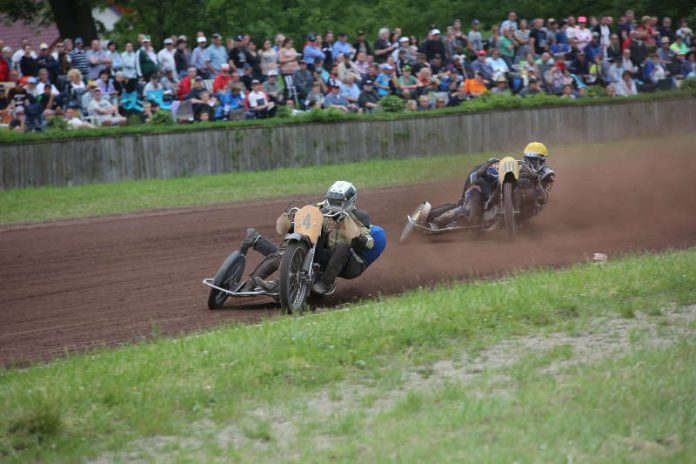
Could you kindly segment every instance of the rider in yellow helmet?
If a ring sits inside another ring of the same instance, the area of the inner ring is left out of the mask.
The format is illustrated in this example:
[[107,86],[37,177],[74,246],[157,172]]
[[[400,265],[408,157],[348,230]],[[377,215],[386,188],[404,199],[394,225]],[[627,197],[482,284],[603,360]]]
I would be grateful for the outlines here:
[[[469,225],[479,225],[483,217],[484,204],[497,185],[498,181],[497,165],[499,160],[493,157],[487,162],[477,166],[470,172],[465,182],[461,199],[456,205],[448,204],[433,208],[429,216],[430,220],[430,226],[435,229],[444,227],[455,221],[463,220]],[[549,193],[555,179],[555,172],[546,165],[549,154],[547,147],[542,142],[531,142],[524,148],[523,155],[524,163],[531,169],[529,175],[525,175],[525,170],[521,171],[520,186],[528,186],[533,194],[524,196],[527,201],[534,202],[533,208],[526,209],[537,214],[548,200]]]

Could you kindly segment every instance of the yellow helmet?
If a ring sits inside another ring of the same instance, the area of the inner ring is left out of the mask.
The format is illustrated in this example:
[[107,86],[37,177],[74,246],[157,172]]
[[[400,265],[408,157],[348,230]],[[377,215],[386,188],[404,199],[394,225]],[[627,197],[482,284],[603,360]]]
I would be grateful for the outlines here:
[[524,149],[524,155],[537,155],[545,157],[549,156],[547,147],[543,143],[539,142],[530,142]]
[[539,142],[531,142],[525,147],[523,155],[525,160],[535,171],[539,171],[545,164],[546,160],[548,157],[548,151],[546,147],[543,143]]

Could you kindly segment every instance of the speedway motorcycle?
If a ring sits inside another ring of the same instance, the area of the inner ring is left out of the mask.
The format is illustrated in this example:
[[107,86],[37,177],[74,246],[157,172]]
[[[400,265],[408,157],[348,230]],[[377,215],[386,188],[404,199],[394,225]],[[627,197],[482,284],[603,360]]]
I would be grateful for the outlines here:
[[534,199],[533,184],[540,182],[534,170],[523,161],[518,160],[508,155],[489,168],[497,171],[498,184],[483,206],[483,216],[480,224],[467,224],[465,220],[456,220],[444,227],[436,228],[431,225],[432,221],[442,213],[457,206],[453,204],[448,204],[435,208],[427,201],[418,206],[414,212],[407,216],[405,225],[400,238],[400,242],[405,242],[414,232],[423,235],[437,235],[465,231],[491,231],[504,229],[510,239],[515,236],[521,223],[538,213]]
[[[355,238],[360,234],[360,230],[347,213],[340,211],[330,211],[324,214],[317,206],[309,205],[300,208],[292,208],[285,217],[292,219],[289,227],[277,224],[277,232],[286,233],[282,246],[283,250],[278,271],[278,284],[276,292],[269,292],[257,287],[252,291],[241,291],[245,283],[243,279],[246,257],[241,249],[229,255],[213,278],[205,278],[202,283],[210,288],[208,303],[209,309],[219,309],[229,297],[235,298],[269,296],[278,301],[284,311],[291,314],[303,312],[312,287],[320,276],[328,257],[323,252],[325,236],[322,232],[324,218],[329,217],[337,221],[346,221],[346,229],[349,239]],[[373,225],[371,231],[383,230]]]

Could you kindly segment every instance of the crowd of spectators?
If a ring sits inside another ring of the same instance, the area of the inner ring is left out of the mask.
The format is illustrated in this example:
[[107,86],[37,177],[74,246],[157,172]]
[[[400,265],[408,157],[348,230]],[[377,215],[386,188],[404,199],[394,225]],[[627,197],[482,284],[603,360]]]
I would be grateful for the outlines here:
[[591,87],[610,97],[677,88],[684,79],[696,78],[696,42],[685,18],[673,25],[671,18],[642,17],[639,21],[630,9],[615,22],[611,16],[519,19],[514,11],[487,33],[475,19],[466,32],[458,18],[442,32],[434,25],[423,39],[403,34],[400,28],[382,28],[373,42],[360,30],[352,38],[345,33],[306,34],[301,44],[295,44],[292,38],[280,34],[257,45],[247,33],[226,40],[219,34],[197,33],[191,40],[184,35],[167,37],[158,51],[147,34],[139,34],[136,42],[117,43],[94,40],[86,45],[81,38],[69,39],[50,45],[42,43],[35,52],[28,38],[16,52],[0,41],[0,110],[4,124],[16,130],[44,130],[48,117],[60,116],[72,127],[122,125],[131,120],[147,122],[159,111],[171,113],[175,121],[183,122],[263,118],[272,117],[284,106],[283,114],[294,114],[314,108],[336,108],[345,112],[372,112],[379,108],[380,100],[391,95],[404,100],[406,111],[421,111],[458,105],[487,93],[523,97],[542,93],[573,99],[585,97]]

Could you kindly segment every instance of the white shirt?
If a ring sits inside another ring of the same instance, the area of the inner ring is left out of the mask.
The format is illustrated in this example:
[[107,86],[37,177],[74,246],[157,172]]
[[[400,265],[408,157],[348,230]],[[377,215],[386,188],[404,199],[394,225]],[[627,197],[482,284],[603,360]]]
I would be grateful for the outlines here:
[[[42,82],[39,82],[36,87],[37,93],[40,94],[38,95],[43,94],[45,85],[47,85]],[[48,85],[51,85],[52,91],[51,89],[51,94],[55,96],[59,95],[59,93],[57,89],[54,85],[49,83]]]
[[577,27],[569,27],[571,26],[567,27],[565,32],[566,36],[569,40],[576,37],[576,33],[578,29]]
[[165,68],[169,67],[176,72],[176,67],[175,63],[174,56],[176,50],[173,47],[171,51],[165,48],[158,52],[157,57],[159,61],[160,68],[163,72]]
[[[21,60],[25,53],[23,49],[20,48],[19,50],[15,51],[15,52],[12,56],[12,65],[13,69],[19,69],[19,64]],[[33,59],[37,59],[37,54],[32,50],[30,54],[30,55]]]
[[592,33],[589,29],[585,28],[578,28],[575,32],[576,45],[579,50],[584,50],[585,47],[591,42],[592,38]]
[[253,91],[249,93],[247,98],[249,103],[250,108],[255,108],[261,106],[267,105],[269,101],[268,98],[264,92],[257,91]]

